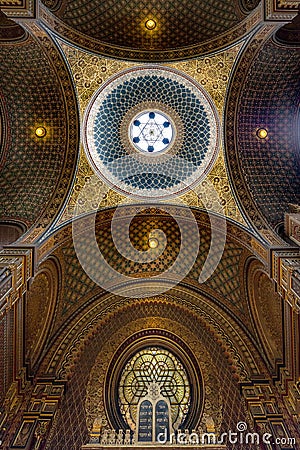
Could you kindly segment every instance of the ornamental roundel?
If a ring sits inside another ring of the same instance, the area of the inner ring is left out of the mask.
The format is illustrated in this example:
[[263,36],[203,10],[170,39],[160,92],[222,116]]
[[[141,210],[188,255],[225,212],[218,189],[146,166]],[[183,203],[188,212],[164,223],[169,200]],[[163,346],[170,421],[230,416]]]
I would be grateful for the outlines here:
[[168,116],[163,114],[161,110],[157,110],[153,109],[143,111],[138,113],[131,122],[129,130],[129,142],[134,144],[139,151],[151,153],[160,153],[166,151],[172,142],[174,134],[175,128],[171,120]]
[[84,118],[84,147],[91,165],[98,176],[122,194],[144,199],[159,198],[170,198],[185,192],[204,178],[211,168],[218,152],[220,131],[218,116],[211,98],[202,87],[184,73],[174,69],[158,66],[142,66],[123,71],[111,78],[96,92],[87,109]]

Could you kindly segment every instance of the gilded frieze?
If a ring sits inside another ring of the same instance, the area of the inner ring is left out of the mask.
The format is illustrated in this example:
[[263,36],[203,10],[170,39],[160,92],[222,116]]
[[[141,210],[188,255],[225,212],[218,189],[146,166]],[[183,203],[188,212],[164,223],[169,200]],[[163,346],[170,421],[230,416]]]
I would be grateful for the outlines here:
[[0,0],[0,7],[3,12],[9,17],[18,18],[36,18],[36,8],[37,0]]

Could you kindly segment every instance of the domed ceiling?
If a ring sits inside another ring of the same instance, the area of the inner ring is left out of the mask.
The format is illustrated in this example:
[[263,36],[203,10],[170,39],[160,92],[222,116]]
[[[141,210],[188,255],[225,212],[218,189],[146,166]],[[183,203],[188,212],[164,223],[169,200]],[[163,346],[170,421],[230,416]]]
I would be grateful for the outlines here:
[[97,174],[120,192],[144,198],[156,198],[173,196],[190,188],[210,171],[218,150],[219,132],[218,115],[213,103],[206,91],[192,79],[177,70],[156,66],[144,66],[136,69],[130,69],[122,72],[106,83],[96,94],[87,109],[83,128],[86,151]]
[[[220,43],[206,46],[205,51],[209,51],[237,39],[249,30],[245,20],[251,11],[259,4],[259,0],[246,1],[242,0],[197,0],[193,2],[185,0],[168,0],[164,1],[154,0],[147,1],[125,0],[110,0],[105,2],[98,0],[43,0],[43,4],[59,19],[59,23],[55,24],[51,17],[47,19],[47,13],[44,17],[58,32],[79,45],[104,54],[112,54],[130,59],[157,60],[182,57],[183,53],[177,50],[184,49],[189,49],[186,56],[202,53],[200,47],[207,43],[220,37]],[[230,35],[226,35],[230,30]]]
[[77,215],[92,212],[99,207],[108,207],[123,203],[127,196],[149,201],[176,198],[180,204],[205,207],[244,223],[229,186],[222,148],[222,128],[221,121],[227,85],[231,70],[242,44],[237,44],[224,51],[210,57],[204,56],[198,59],[164,65],[148,64],[138,65],[132,62],[102,57],[78,48],[59,39],[60,44],[72,71],[77,91],[82,120],[82,139],[86,152],[81,151],[76,180],[67,206],[59,221],[60,225]]
[[[59,54],[49,39],[44,35],[44,48],[39,44],[38,40],[26,32],[27,38],[21,42],[14,44],[8,41],[1,45],[0,56],[0,110],[2,118],[0,137],[1,146],[0,157],[1,176],[0,181],[0,220],[21,222],[28,229],[39,220],[40,231],[46,227],[57,213],[68,193],[68,187],[71,183],[76,164],[79,137],[77,113],[74,92],[64,64]],[[72,130],[67,124],[72,122]]]
[[299,136],[300,122],[299,118],[300,80],[300,59],[299,48],[289,48],[276,44],[271,36],[261,44],[261,37],[257,36],[251,42],[242,57],[233,79],[226,114],[227,161],[230,170],[235,191],[253,224],[260,228],[266,224],[275,230],[284,221],[284,213],[289,211],[289,203],[299,204],[300,198],[300,153]]

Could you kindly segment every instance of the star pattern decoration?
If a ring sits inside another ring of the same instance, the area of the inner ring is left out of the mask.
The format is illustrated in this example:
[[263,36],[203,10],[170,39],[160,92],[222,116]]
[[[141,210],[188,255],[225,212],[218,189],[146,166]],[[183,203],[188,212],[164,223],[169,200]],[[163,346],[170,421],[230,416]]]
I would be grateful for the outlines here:
[[148,395],[154,400],[158,398],[161,395],[160,390],[160,384],[159,384],[155,382],[150,382],[148,386]]
[[139,150],[145,151],[150,153],[163,151],[167,148],[172,140],[173,135],[173,131],[171,123],[166,116],[161,113],[150,111],[139,115],[133,122],[131,129],[132,136],[132,141]]
[[180,360],[169,351],[157,346],[142,349],[129,360],[126,365],[121,374],[118,390],[119,394],[119,404],[121,412],[128,425],[136,423],[136,409],[140,401],[147,396],[153,400],[157,399],[161,396],[169,400],[172,411],[172,424],[176,423],[181,424],[188,413],[190,407],[191,397],[191,387],[186,370]]

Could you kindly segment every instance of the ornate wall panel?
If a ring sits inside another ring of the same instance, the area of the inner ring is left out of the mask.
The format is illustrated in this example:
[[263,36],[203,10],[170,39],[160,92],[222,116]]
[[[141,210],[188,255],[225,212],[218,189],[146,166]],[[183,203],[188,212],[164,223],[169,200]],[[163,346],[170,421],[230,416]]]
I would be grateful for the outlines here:
[[48,259],[46,263],[42,264],[34,278],[26,297],[26,326],[25,330],[26,336],[25,346],[26,352],[25,356],[30,368],[34,366],[37,361],[40,354],[47,339],[51,325],[58,293],[58,282],[60,275],[53,260]]
[[270,363],[273,367],[274,374],[275,373],[276,365],[283,361],[283,347],[284,343],[283,338],[282,299],[275,291],[273,283],[265,272],[262,265],[256,261],[251,263],[248,269],[248,281],[247,281],[250,304],[256,329],[259,334],[263,349],[267,352]]

